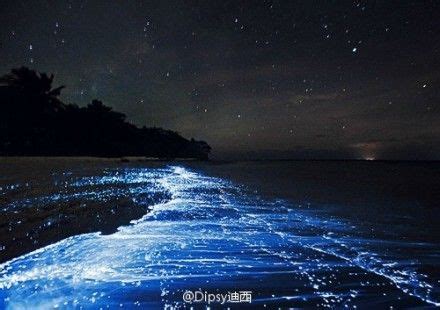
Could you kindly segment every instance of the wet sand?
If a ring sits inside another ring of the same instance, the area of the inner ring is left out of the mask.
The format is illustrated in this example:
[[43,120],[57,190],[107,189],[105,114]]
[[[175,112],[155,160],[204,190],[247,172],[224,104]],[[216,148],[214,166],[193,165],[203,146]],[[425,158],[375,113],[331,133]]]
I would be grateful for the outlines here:
[[[2,189],[2,197],[12,197],[6,208],[24,209],[52,203],[58,205],[78,200],[96,203],[110,209],[118,200],[130,197],[132,202],[147,207],[165,192],[172,198],[154,205],[153,209],[140,219],[107,235],[92,233],[73,236],[13,259],[0,266],[0,307],[38,307],[42,308],[63,307],[126,307],[163,308],[167,306],[185,307],[181,295],[187,290],[201,289],[216,292],[244,290],[253,292],[252,304],[241,304],[237,307],[302,307],[371,308],[410,307],[439,305],[438,271],[438,242],[418,242],[417,238],[407,239],[414,227],[405,225],[406,221],[417,223],[416,210],[407,209],[405,221],[392,209],[385,209],[375,218],[362,217],[362,209],[341,205],[331,208],[314,203],[304,205],[283,199],[282,195],[273,199],[266,199],[257,194],[258,187],[244,187],[226,178],[217,178],[201,172],[202,168],[211,169],[216,163],[203,163],[197,168],[181,164],[156,166],[148,168],[146,164],[77,164],[70,166],[63,164],[54,169],[52,162],[50,175],[38,173],[29,180],[30,172],[24,171],[28,181],[18,182],[24,176],[14,171],[11,175],[17,180],[2,180],[10,186]],[[263,168],[254,164],[255,179],[272,170],[273,177],[259,180],[281,185],[280,171],[290,171],[290,177],[296,177],[289,166]],[[231,167],[222,166],[221,171],[234,175],[243,173],[238,164]],[[338,216],[334,209],[359,216],[355,223]],[[416,227],[415,237],[424,235]],[[351,167],[351,173],[358,171],[356,167]]]
[[71,236],[84,233],[97,232],[108,234],[115,232],[118,227],[129,224],[133,220],[139,219],[148,212],[151,205],[169,199],[168,193],[158,193],[154,195],[144,195],[140,198],[142,203],[133,200],[133,196],[129,194],[130,185],[118,184],[110,188],[104,188],[99,184],[87,184],[75,187],[68,186],[68,182],[72,182],[76,177],[99,174],[107,168],[120,168],[140,165],[150,167],[164,166],[163,162],[151,159],[147,161],[143,158],[94,158],[90,157],[76,158],[63,157],[53,158],[33,157],[35,158],[0,158],[0,169],[2,173],[0,179],[0,206],[1,210],[0,223],[0,263]]

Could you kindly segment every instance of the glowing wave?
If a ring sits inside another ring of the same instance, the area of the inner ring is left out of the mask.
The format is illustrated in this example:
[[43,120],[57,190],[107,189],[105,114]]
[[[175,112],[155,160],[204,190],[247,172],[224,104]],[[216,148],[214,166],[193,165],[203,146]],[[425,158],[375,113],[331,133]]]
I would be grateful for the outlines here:
[[222,292],[239,288],[254,291],[254,303],[302,306],[352,306],[378,303],[377,291],[383,292],[382,305],[416,304],[421,301],[439,306],[439,289],[425,276],[415,271],[412,262],[403,262],[384,257],[368,249],[373,241],[355,237],[351,233],[355,228],[336,220],[323,220],[306,211],[290,206],[285,201],[265,201],[222,179],[208,177],[180,167],[170,167],[166,169],[134,169],[128,173],[111,173],[104,176],[83,178],[72,183],[70,187],[79,187],[129,182],[138,185],[137,191],[158,191],[168,191],[171,196],[170,201],[152,206],[151,213],[110,235],[86,234],[71,237],[0,265],[0,295],[2,308],[38,308],[82,306],[86,308],[122,306],[182,306],[182,291],[193,288],[216,289]]

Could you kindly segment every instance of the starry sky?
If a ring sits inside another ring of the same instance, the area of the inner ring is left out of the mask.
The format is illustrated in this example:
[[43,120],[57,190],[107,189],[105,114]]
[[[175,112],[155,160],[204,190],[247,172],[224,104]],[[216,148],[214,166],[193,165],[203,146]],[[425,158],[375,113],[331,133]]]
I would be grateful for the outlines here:
[[64,101],[84,106],[96,98],[127,115],[129,121],[137,125],[158,126],[177,131],[186,137],[205,140],[212,146],[215,158],[434,159],[440,159],[440,1],[191,1],[2,1],[0,12],[0,67],[2,75],[14,67],[25,65],[36,70],[55,74],[56,82],[67,86],[62,95]]

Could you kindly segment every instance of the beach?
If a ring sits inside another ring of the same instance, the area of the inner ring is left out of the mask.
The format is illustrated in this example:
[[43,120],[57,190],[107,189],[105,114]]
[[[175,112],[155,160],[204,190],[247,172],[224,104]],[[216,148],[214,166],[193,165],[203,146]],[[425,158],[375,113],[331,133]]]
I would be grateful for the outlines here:
[[[157,308],[195,306],[200,302],[183,300],[184,292],[199,290],[216,293],[251,292],[251,302],[240,303],[239,307],[375,307],[428,306],[439,305],[439,234],[437,222],[438,207],[436,203],[439,171],[439,163],[321,162],[210,162],[118,160],[64,159],[13,159],[2,162],[1,188],[2,224],[2,263],[0,269],[0,293],[2,308],[37,307],[153,307]],[[222,306],[238,306],[231,301]]]

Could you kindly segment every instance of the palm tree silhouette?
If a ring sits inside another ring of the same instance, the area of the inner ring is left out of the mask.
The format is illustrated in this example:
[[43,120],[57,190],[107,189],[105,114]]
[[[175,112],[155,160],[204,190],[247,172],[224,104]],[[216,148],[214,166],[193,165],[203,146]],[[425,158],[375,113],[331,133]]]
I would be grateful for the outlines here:
[[26,67],[12,69],[10,73],[0,77],[0,155],[65,156],[140,156],[170,158],[181,157],[207,159],[211,148],[206,142],[185,139],[176,132],[159,128],[140,128],[126,120],[125,114],[115,111],[98,100],[94,100],[85,107],[80,107],[74,104],[65,104],[59,99],[60,93],[64,86],[52,88],[54,76],[43,73],[39,73]]
[[60,86],[56,88],[52,88],[54,76],[52,73],[49,77],[46,73],[39,73],[26,67],[21,67],[16,69],[12,69],[10,73],[0,77],[0,85],[8,87],[10,90],[14,90],[22,94],[30,99],[29,102],[37,102],[42,105],[44,110],[56,112],[63,108],[63,103],[57,98],[60,96],[61,90],[66,86]]

